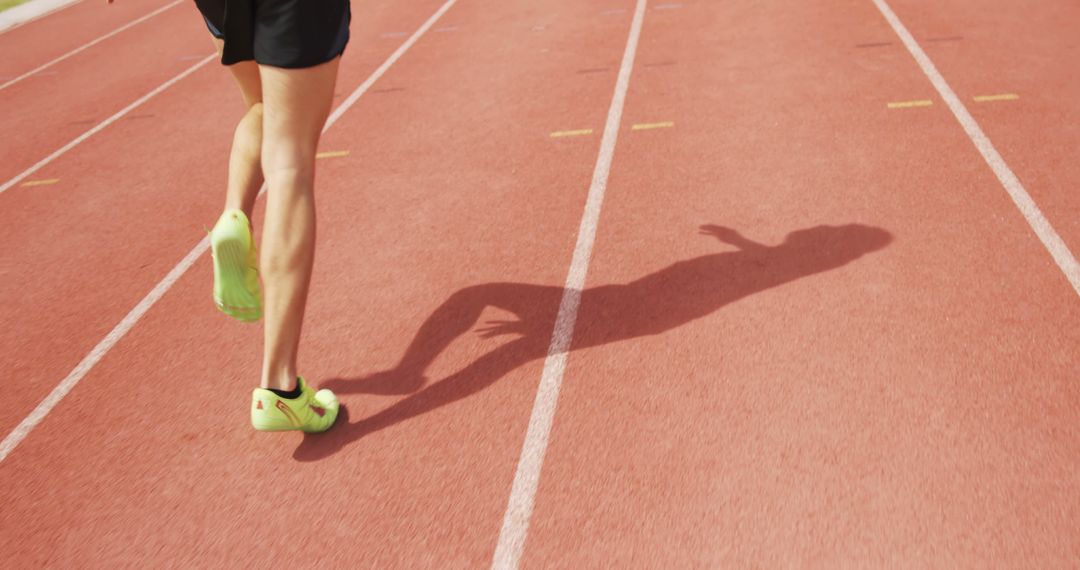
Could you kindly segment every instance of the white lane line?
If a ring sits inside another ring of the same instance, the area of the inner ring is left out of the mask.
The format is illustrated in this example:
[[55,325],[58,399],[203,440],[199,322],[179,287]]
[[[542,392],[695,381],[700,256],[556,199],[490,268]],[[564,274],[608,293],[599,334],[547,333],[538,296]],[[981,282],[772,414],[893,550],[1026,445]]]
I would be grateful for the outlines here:
[[598,222],[615,149],[625,101],[645,12],[647,0],[638,0],[606,122],[571,263],[541,378],[492,562],[492,568],[502,570],[517,569],[522,555],[560,390],[597,229]]
[[[204,237],[91,351],[59,384],[0,444],[0,463],[8,456],[67,394],[150,309],[184,274],[209,247],[209,237]],[[397,60],[401,58],[416,41],[448,10],[458,1],[449,0],[437,11],[347,98],[328,118],[322,132],[326,132]]]
[[194,72],[218,56],[212,53],[183,72],[164,83],[68,143],[59,149],[2,185],[0,189],[1,194],[21,181],[97,133],[104,129],[161,92]]
[[449,0],[438,10],[400,46],[392,53],[390,57],[349,96],[341,104],[329,117],[324,127],[323,132],[330,128],[362,95],[368,91],[375,82],[385,74],[387,70],[411,48],[455,3],[456,5],[457,0]]
[[51,14],[62,10],[80,1],[81,0],[34,0],[0,12],[0,35]]
[[58,57],[30,71],[16,77],[0,85],[0,91],[53,65],[60,62],[85,50],[130,28],[151,18],[160,13],[180,4],[184,0],[175,0],[175,1],[160,8],[148,14],[118,28],[104,35]]
[[1080,297],[1080,264],[1054,229],[963,104],[910,33],[884,0],[872,0],[902,41],[952,112],[1007,192],[1073,287]]

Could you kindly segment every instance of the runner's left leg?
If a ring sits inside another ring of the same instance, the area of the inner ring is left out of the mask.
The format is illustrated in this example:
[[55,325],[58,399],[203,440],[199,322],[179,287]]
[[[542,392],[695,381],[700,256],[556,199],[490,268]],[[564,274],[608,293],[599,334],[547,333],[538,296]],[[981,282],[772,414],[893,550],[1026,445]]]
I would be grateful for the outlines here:
[[[261,154],[263,109],[261,79],[258,65],[253,61],[246,61],[227,66],[241,91],[247,110],[236,127],[230,154],[225,209],[241,209],[250,221],[253,207],[259,191],[264,181],[264,177],[261,165]],[[220,55],[223,45],[223,40],[213,39]]]

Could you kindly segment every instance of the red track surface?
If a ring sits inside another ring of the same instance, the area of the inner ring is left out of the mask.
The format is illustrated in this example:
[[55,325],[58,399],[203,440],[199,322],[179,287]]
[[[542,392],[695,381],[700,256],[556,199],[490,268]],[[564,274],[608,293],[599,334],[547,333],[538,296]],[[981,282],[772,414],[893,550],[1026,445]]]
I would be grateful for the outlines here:
[[[1080,564],[1080,305],[1075,291],[871,1],[785,3],[696,1],[650,6],[645,19],[592,260],[523,557],[524,567],[1069,567]],[[210,263],[204,256],[0,465],[0,553],[10,566],[313,566],[318,560],[368,567],[482,567],[491,563],[555,320],[634,6],[632,2],[460,0],[323,138],[323,148],[351,154],[320,162],[318,258],[302,351],[304,375],[339,392],[349,412],[331,432],[317,437],[252,433],[244,409],[257,372],[260,330],[226,320],[210,306]],[[7,435],[199,240],[220,209],[228,142],[241,106],[227,73],[211,63],[31,176],[60,182],[0,193],[0,293],[5,319],[0,348],[10,376],[0,438]],[[1035,3],[895,0],[893,6],[1074,253],[1080,250],[1079,83],[1073,75],[1080,11],[1064,0]],[[211,48],[194,8],[186,2],[0,93],[1,184],[100,121],[191,65]],[[85,2],[0,36],[0,74],[16,76],[165,4],[121,1],[112,8]],[[442,2],[355,1],[351,43],[339,79],[339,100],[359,86]],[[930,98],[931,107],[887,110],[888,102]],[[972,96],[1016,92],[1018,100],[974,104]],[[589,128],[592,136],[549,138],[550,132]],[[665,121],[675,127],[635,131],[630,125]],[[766,247],[735,248],[735,232]]]

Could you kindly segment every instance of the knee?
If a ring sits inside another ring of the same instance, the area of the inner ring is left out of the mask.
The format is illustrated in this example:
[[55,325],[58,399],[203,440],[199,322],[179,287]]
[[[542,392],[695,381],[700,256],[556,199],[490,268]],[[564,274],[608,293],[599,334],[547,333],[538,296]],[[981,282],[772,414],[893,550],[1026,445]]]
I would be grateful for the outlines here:
[[276,173],[282,176],[306,178],[313,174],[317,145],[298,144],[295,140],[278,140],[272,137],[263,136],[262,159],[264,171],[268,174]]

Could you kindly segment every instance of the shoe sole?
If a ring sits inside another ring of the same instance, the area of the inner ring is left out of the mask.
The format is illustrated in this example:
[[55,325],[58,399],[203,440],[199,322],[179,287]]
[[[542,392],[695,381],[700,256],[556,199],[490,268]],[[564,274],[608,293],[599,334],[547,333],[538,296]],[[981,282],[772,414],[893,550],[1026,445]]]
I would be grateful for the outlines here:
[[245,322],[253,322],[261,319],[262,311],[260,300],[245,287],[247,267],[246,263],[248,252],[239,236],[231,236],[223,239],[214,244],[215,293],[215,303],[222,312],[238,320]]

